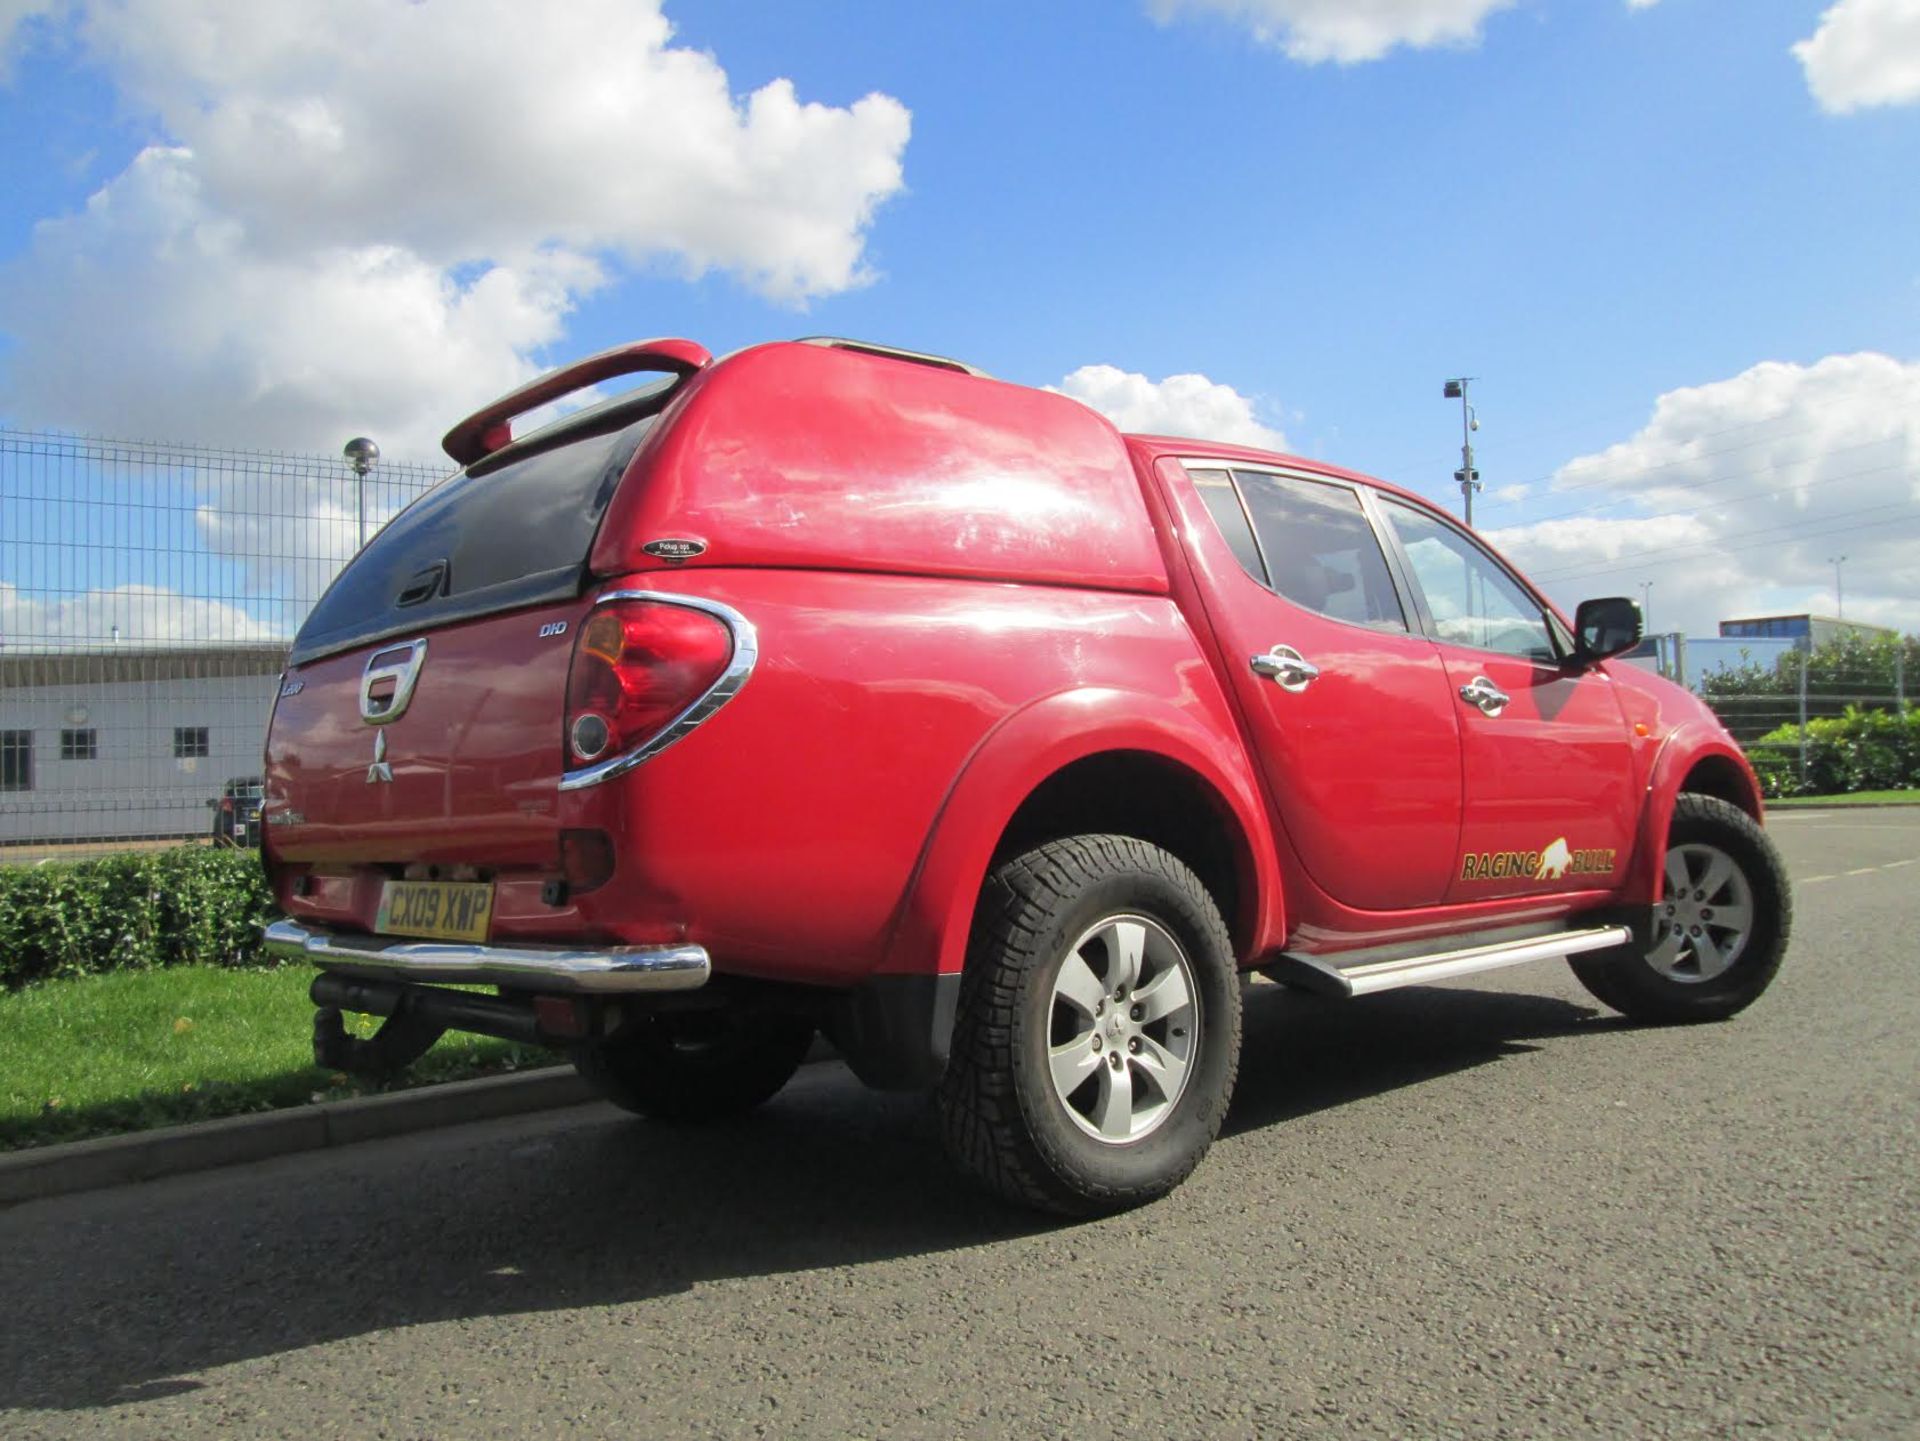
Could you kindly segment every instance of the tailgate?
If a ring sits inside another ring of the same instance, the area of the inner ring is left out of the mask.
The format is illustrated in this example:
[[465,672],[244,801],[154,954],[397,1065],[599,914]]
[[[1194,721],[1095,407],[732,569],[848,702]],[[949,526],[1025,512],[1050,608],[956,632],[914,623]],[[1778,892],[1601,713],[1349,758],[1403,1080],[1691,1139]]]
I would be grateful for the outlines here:
[[266,847],[270,860],[367,865],[452,864],[473,867],[552,867],[557,853],[557,817],[569,662],[590,579],[587,560],[601,521],[655,419],[650,403],[637,422],[617,415],[607,429],[572,424],[554,443],[529,442],[487,457],[432,490],[388,523],[337,577],[300,629],[270,727],[266,771]]
[[[578,600],[495,615],[324,657],[288,671],[275,711],[267,752],[266,819],[272,855],[295,862],[454,863],[483,866],[552,866],[557,850],[559,782],[564,762],[562,727],[573,628],[587,603]],[[415,661],[409,692],[403,673]]]

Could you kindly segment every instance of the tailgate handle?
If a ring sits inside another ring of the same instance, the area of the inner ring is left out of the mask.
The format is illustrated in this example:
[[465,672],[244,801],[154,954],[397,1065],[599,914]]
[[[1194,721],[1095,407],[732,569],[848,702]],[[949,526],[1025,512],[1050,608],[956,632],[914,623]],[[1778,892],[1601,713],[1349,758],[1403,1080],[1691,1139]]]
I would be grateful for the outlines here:
[[449,589],[448,583],[450,568],[446,559],[442,559],[431,564],[415,574],[397,596],[395,603],[396,607],[404,607],[414,605],[436,597]]
[[360,714],[367,724],[380,725],[395,720],[405,711],[413,693],[427,650],[427,638],[421,638],[401,645],[383,647],[369,657],[364,668],[359,695]]

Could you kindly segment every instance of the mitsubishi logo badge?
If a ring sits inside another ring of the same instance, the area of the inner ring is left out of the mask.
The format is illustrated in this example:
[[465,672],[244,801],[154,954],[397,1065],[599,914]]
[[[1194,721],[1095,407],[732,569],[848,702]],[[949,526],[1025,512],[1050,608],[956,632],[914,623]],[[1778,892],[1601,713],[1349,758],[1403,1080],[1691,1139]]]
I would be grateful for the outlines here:
[[393,783],[393,775],[391,767],[386,760],[386,734],[383,729],[375,732],[374,759],[367,771],[366,780],[369,784],[378,782]]

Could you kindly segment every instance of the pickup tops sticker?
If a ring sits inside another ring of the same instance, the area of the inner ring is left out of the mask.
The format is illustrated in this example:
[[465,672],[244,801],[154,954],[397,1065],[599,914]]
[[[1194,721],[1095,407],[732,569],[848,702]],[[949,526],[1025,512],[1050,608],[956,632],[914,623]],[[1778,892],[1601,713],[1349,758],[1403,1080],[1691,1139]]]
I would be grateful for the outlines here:
[[641,548],[646,554],[672,562],[681,562],[702,555],[708,547],[704,541],[694,539],[666,538],[648,541]]
[[1571,849],[1565,837],[1557,838],[1542,850],[1523,850],[1468,853],[1463,857],[1460,874],[1461,881],[1481,881],[1518,878],[1540,881],[1556,881],[1571,875],[1610,875],[1615,869],[1617,853],[1615,848]]

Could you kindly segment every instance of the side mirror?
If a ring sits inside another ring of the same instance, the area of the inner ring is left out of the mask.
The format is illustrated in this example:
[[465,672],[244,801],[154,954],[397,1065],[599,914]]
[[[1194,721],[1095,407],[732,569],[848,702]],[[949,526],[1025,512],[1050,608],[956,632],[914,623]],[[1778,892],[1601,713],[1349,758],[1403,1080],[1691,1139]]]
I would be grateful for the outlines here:
[[1583,601],[1577,608],[1575,620],[1576,649],[1574,659],[1577,663],[1586,664],[1618,654],[1636,646],[1642,638],[1643,624],[1639,606],[1629,597],[1607,597]]

